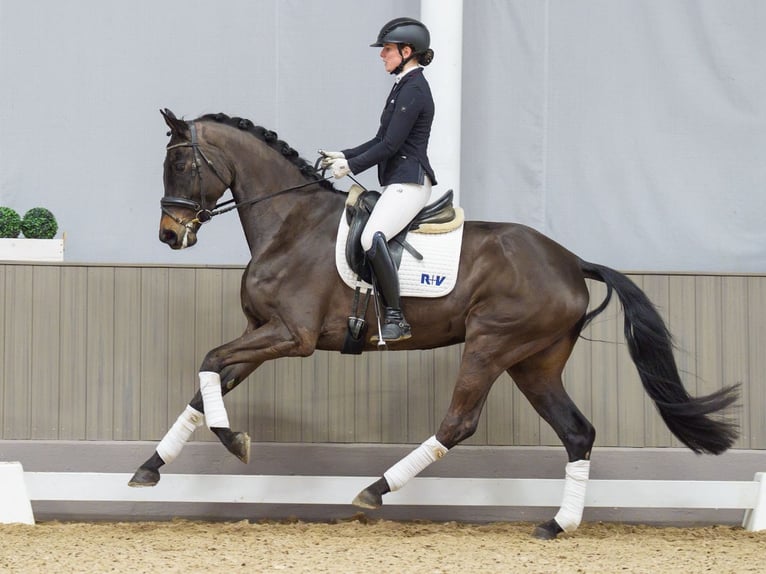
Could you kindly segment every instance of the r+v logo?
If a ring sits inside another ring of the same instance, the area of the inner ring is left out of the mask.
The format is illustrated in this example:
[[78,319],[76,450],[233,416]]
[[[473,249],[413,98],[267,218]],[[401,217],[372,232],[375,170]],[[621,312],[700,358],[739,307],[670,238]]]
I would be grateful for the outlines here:
[[428,285],[441,286],[445,280],[447,276],[435,275],[431,275],[425,273],[421,274],[420,285]]

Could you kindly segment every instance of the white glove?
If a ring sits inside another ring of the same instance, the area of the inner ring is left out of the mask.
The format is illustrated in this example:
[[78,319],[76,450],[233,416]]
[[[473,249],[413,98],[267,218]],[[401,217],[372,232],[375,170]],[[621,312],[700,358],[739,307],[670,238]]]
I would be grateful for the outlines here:
[[332,160],[330,165],[332,168],[332,173],[335,178],[338,179],[342,178],[351,173],[347,159],[342,158]]
[[340,152],[319,150],[319,154],[323,156],[320,164],[322,168],[326,168],[330,166],[335,159],[345,159],[344,153]]

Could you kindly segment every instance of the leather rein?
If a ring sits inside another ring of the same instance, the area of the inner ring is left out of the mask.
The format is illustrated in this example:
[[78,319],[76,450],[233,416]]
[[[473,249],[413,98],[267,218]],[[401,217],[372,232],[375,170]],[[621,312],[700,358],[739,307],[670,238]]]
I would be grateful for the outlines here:
[[[190,229],[196,224],[200,225],[209,221],[215,216],[228,212],[243,206],[252,205],[284,194],[302,189],[332,179],[331,177],[324,177],[324,169],[320,173],[318,169],[319,159],[314,168],[323,177],[299,185],[283,189],[259,198],[253,198],[237,203],[235,199],[223,201],[210,208],[205,207],[203,203],[188,198],[173,196],[166,196],[161,199],[161,209],[163,213],[180,225]],[[231,183],[227,182],[204,152],[198,140],[195,122],[187,122],[190,129],[190,141],[167,146],[166,151],[183,147],[192,147],[194,154],[191,167],[200,188],[200,197],[202,198],[201,188],[202,178],[201,166],[204,162],[215,176],[225,185],[226,189],[230,189]],[[185,209],[194,213],[193,218],[184,220],[177,217],[168,210],[172,207]]]

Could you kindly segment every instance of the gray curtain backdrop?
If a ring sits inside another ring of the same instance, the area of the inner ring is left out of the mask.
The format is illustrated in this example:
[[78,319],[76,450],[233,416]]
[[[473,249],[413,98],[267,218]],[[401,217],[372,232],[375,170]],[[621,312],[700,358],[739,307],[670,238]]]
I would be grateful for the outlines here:
[[[766,3],[759,0],[465,0],[464,19],[461,202],[469,219],[517,221],[541,230],[586,259],[633,271],[702,271],[763,273],[766,269],[766,231],[761,223],[766,202]],[[316,150],[353,146],[373,135],[390,81],[374,49],[368,47],[383,22],[400,15],[419,16],[419,1],[305,0],[137,1],[119,3],[94,0],[0,0],[0,203],[22,212],[39,205],[53,210],[65,234],[67,262],[243,264],[249,259],[236,215],[222,216],[205,227],[195,248],[175,253],[157,241],[166,127],[157,110],[164,106],[187,118],[218,111],[245,117],[276,131],[305,157],[314,160]],[[376,186],[373,170],[361,176],[365,185]],[[442,180],[437,193],[455,184]]]

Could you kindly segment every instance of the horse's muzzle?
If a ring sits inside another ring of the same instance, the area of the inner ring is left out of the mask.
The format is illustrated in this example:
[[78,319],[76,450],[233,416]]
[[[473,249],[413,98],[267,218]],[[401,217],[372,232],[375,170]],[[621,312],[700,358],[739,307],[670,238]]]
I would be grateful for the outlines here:
[[194,245],[197,241],[197,236],[196,232],[191,225],[187,226],[180,225],[166,217],[163,217],[160,227],[159,234],[159,240],[175,250],[183,249]]

